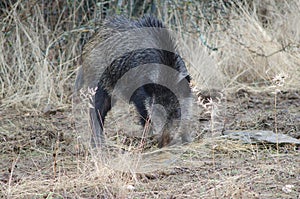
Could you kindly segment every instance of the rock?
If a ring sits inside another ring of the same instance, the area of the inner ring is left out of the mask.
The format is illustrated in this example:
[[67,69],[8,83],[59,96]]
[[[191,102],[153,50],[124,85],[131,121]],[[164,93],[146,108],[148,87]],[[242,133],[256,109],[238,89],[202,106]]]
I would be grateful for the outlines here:
[[272,131],[256,130],[235,131],[233,131],[229,130],[224,132],[223,133],[224,137],[231,139],[244,141],[242,142],[247,143],[251,143],[249,144],[258,143],[265,143],[278,144],[276,143],[283,144],[295,144],[300,145],[300,140],[296,139],[284,134],[278,133],[277,134]]

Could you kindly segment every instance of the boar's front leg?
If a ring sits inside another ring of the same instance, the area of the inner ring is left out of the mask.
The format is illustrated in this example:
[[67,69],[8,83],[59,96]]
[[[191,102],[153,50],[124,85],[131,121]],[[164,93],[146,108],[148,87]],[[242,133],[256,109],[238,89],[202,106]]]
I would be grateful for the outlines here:
[[108,112],[111,108],[111,97],[106,90],[104,90],[99,84],[94,97],[94,108],[91,108],[90,112],[91,124],[93,133],[92,138],[92,145],[95,146],[102,146],[100,145],[104,143],[104,136],[103,132],[104,122],[106,116]]

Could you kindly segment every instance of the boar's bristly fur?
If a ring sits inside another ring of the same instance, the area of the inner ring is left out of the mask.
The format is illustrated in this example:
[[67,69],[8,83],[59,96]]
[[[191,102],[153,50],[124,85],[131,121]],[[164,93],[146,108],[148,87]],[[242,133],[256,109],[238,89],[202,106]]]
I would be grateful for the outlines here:
[[[125,96],[129,93],[131,94],[127,100],[135,105],[137,110],[141,117],[141,124],[145,126],[146,120],[151,116],[151,109],[155,103],[164,107],[165,117],[161,119],[166,121],[162,129],[158,147],[162,147],[171,144],[172,140],[172,126],[178,121],[183,119],[183,111],[182,104],[190,104],[191,91],[189,86],[190,78],[183,60],[177,52],[176,40],[169,30],[167,30],[161,21],[152,16],[145,16],[138,20],[130,20],[122,16],[116,16],[106,20],[100,30],[85,47],[81,61],[82,68],[79,69],[75,86],[77,90],[81,88],[97,88],[96,93],[92,101],[94,108],[90,110],[90,118],[92,129],[94,136],[92,141],[96,144],[101,144],[104,142],[103,129],[105,117],[112,107],[114,91],[121,96]],[[182,142],[188,142],[190,138],[187,131],[181,133]],[[134,87],[141,84],[138,88]]]

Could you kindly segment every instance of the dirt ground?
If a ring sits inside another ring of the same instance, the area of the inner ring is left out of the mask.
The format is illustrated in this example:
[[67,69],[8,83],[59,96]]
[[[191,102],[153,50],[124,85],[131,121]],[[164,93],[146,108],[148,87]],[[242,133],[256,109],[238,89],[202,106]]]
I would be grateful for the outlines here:
[[[195,140],[189,145],[172,147],[159,150],[154,146],[148,144],[132,145],[134,138],[125,138],[122,132],[129,131],[125,125],[127,116],[121,113],[120,125],[115,125],[115,120],[109,118],[106,124],[108,135],[117,136],[109,140],[124,144],[127,148],[118,148],[112,152],[103,152],[96,154],[85,148],[76,132],[76,128],[71,108],[50,110],[44,113],[38,113],[19,111],[12,108],[0,111],[0,198],[292,198],[300,198],[300,151],[299,146],[291,145],[282,145],[278,146],[269,144],[243,144],[237,141],[227,140],[221,137],[222,130],[270,130],[289,135],[300,140],[300,90],[279,92],[276,97],[270,92],[252,92],[241,89],[236,92],[225,95],[216,104],[216,112],[208,111],[202,108],[195,116],[195,125],[191,128],[195,133]],[[217,101],[218,95],[202,94],[203,98],[211,97]],[[133,114],[132,110],[127,108],[125,112]]]

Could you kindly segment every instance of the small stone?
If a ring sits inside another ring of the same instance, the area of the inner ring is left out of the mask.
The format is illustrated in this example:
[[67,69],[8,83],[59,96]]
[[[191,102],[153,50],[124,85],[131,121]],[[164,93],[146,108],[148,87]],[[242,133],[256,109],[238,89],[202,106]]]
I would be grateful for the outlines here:
[[288,193],[289,193],[293,191],[294,185],[285,185],[282,189],[283,192]]
[[297,139],[284,134],[278,133],[277,134],[272,131],[257,130],[233,131],[230,130],[223,132],[224,137],[235,140],[240,140],[244,142],[244,143],[248,143],[252,144],[255,143],[259,143],[286,144],[293,144],[300,145],[300,140]]

